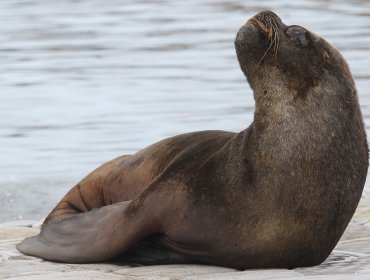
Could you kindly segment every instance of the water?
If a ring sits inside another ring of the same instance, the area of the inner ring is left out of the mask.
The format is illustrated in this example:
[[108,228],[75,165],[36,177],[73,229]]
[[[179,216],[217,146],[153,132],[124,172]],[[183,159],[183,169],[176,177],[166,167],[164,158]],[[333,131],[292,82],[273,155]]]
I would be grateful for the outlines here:
[[239,131],[247,127],[252,120],[254,103],[251,92],[238,66],[233,43],[237,30],[248,18],[263,9],[273,9],[286,23],[302,25],[326,38],[341,51],[348,61],[355,77],[368,134],[370,130],[370,71],[370,1],[286,1],[282,0],[248,1],[193,0],[183,1],[164,0],[160,1],[115,0],[111,1],[87,0],[62,0],[58,1],[34,0],[1,0],[0,8],[0,221],[19,219],[42,219],[68,189],[89,172],[104,162],[119,155],[132,153],[145,146],[166,137],[190,131],[213,129]]

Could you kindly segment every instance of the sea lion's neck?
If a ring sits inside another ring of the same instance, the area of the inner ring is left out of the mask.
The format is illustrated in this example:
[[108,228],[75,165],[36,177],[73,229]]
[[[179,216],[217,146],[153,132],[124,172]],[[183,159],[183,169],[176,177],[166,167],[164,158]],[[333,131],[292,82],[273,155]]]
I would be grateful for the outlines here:
[[[320,155],[320,150],[327,150],[328,141],[332,140],[330,124],[332,126],[335,119],[327,119],[317,107],[308,105],[314,100],[297,97],[293,91],[285,90],[281,87],[277,90],[267,88],[255,89],[255,97],[256,103],[255,107],[254,120],[249,132],[251,135],[248,140],[243,142],[246,150],[258,157],[263,156],[260,160],[268,165],[272,164],[277,166],[276,161],[290,161],[293,165],[296,160],[299,161],[302,157],[314,159]],[[324,137],[327,140],[323,141]]]
[[278,133],[282,128],[282,126],[288,128],[292,129],[296,129],[296,126],[294,126],[294,122],[297,116],[297,109],[294,105],[294,96],[286,90],[277,90],[273,88],[266,87],[262,87],[261,89],[254,91],[255,102],[254,123],[254,132],[261,136],[267,132],[276,131],[273,133]]
[[[259,159],[263,162],[277,166],[276,161],[290,162],[293,166],[296,162],[302,162],[303,158],[309,161],[316,161],[323,158],[323,154],[337,153],[348,149],[343,144],[343,140],[348,138],[348,131],[353,131],[353,142],[356,137],[364,137],[362,124],[355,121],[354,114],[359,111],[357,100],[354,96],[351,101],[349,92],[338,95],[339,90],[346,91],[339,88],[335,92],[325,85],[314,87],[304,96],[299,95],[293,91],[286,91],[281,87],[277,90],[270,88],[254,88],[256,104],[253,124],[248,130],[248,139],[243,140],[243,151],[247,151],[248,157],[251,153],[256,157],[264,156]],[[350,105],[347,104],[346,100],[350,100]],[[347,95],[347,99],[342,98]]]

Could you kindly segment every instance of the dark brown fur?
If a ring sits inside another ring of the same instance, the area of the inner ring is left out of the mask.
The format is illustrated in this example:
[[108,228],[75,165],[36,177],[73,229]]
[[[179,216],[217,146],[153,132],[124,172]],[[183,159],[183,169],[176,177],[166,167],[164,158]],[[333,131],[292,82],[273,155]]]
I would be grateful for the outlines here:
[[359,202],[368,169],[368,147],[354,83],[347,65],[339,52],[323,39],[299,26],[287,26],[272,12],[267,11],[258,14],[239,30],[235,43],[240,65],[254,92],[256,103],[254,122],[247,129],[239,133],[208,131],[185,134],[161,141],[131,156],[120,157],[95,170],[70,191],[48,216],[39,235],[25,240],[17,246],[20,251],[49,260],[65,262],[92,262],[103,261],[122,255],[125,259],[147,264],[166,263],[202,263],[239,268],[278,267],[291,267],[317,265],[329,255],[347,226]]

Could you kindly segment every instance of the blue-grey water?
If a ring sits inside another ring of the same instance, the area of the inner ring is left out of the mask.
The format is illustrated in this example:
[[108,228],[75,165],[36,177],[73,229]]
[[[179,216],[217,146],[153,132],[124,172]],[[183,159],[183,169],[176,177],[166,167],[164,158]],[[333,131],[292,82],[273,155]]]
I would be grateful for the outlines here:
[[263,9],[273,9],[288,24],[299,24],[324,37],[340,50],[349,63],[356,81],[367,130],[370,131],[370,1],[325,0],[290,1],[282,0],[246,1],[227,0],[159,0],[155,1],[119,0],[106,1],[100,0],[0,0],[0,221],[19,219],[42,219],[66,191],[90,171],[106,161],[120,155],[131,153],[160,139],[185,132],[209,129],[239,131],[247,127],[252,120],[254,103],[251,91],[239,69],[233,43],[237,30],[250,17]]

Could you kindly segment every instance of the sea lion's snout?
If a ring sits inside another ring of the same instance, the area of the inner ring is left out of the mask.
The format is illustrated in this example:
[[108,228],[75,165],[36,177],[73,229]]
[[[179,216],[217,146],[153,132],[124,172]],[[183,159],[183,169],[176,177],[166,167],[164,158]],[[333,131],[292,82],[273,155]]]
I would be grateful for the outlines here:
[[[269,59],[270,53],[274,54],[273,60],[276,61],[276,54],[279,48],[279,44],[281,43],[280,37],[282,37],[285,31],[286,26],[274,12],[266,10],[268,11],[262,11],[251,18],[240,28],[235,40],[235,46],[239,62],[244,73],[248,76],[250,75],[246,73],[253,73],[255,68],[264,61]],[[249,80],[251,84],[253,82]]]
[[260,21],[265,22],[263,21],[268,21],[272,19],[273,19],[281,21],[280,17],[276,14],[273,12],[269,10],[265,10],[265,11],[260,12],[254,16],[254,18]]
[[259,13],[254,16],[247,21],[246,25],[252,25],[258,28],[259,30],[268,35],[269,38],[271,38],[273,33],[278,31],[276,30],[281,29],[283,29],[287,26],[281,21],[280,17],[273,12],[268,10]]

